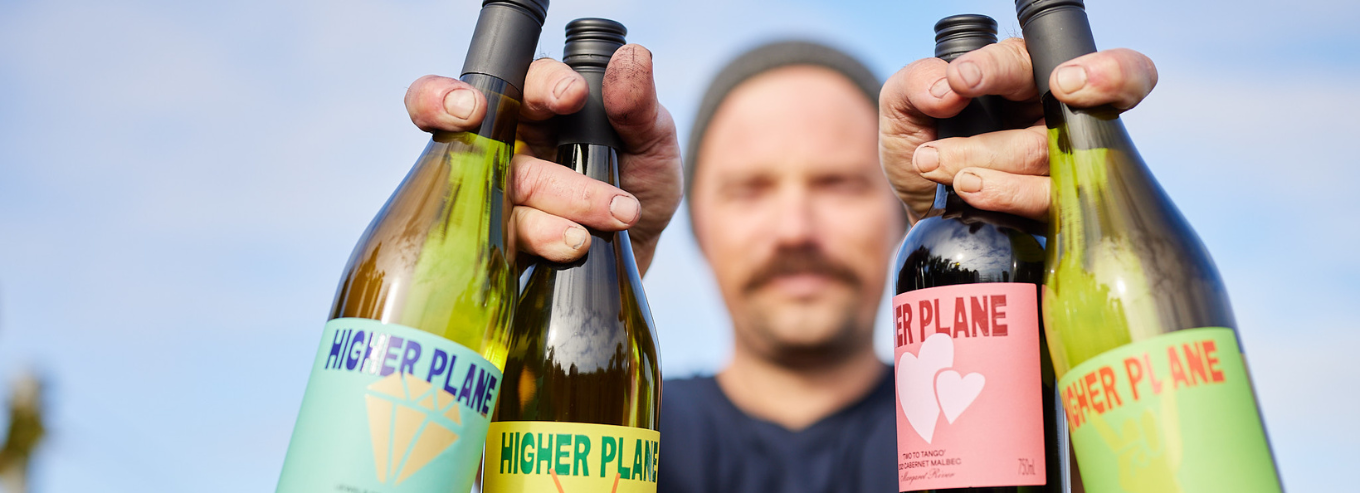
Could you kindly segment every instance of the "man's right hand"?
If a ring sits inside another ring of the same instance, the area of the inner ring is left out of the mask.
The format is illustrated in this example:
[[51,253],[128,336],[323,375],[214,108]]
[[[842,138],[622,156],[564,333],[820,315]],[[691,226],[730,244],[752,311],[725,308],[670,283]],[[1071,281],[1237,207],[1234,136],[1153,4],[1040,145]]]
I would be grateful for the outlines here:
[[[951,185],[962,199],[980,209],[1002,212],[1047,221],[1050,200],[1047,135],[1030,62],[1023,39],[1011,38],[964,55],[949,63],[937,58],[920,59],[899,71],[886,82],[880,94],[880,162],[899,197],[906,205],[912,223],[925,215],[933,202],[937,183]],[[1158,81],[1154,63],[1141,53],[1126,49],[1113,49],[1078,57],[1059,66],[1050,77],[1050,90],[1058,100],[1078,108],[1109,104],[1121,110],[1130,109],[1146,97]],[[1025,122],[1015,128],[975,136],[936,140],[935,120],[958,115],[974,96],[996,95],[1017,103],[1007,107],[1013,120]]]
[[[678,207],[682,195],[680,154],[675,126],[667,110],[657,100],[650,50],[631,43],[618,49],[607,67],[603,89],[605,111],[625,146],[619,152],[621,189],[589,178],[551,161],[556,150],[555,129],[549,121],[554,116],[573,113],[584,107],[588,92],[584,78],[562,62],[545,58],[534,61],[526,77],[517,136],[527,144],[527,151],[514,157],[511,164],[513,210],[511,219],[520,252],[566,263],[585,255],[591,240],[586,228],[607,231],[628,230],[640,274],[647,271],[660,236]],[[485,96],[467,84],[452,78],[429,75],[416,80],[407,91],[405,102],[413,123],[425,131],[465,131],[477,128],[486,114]]]

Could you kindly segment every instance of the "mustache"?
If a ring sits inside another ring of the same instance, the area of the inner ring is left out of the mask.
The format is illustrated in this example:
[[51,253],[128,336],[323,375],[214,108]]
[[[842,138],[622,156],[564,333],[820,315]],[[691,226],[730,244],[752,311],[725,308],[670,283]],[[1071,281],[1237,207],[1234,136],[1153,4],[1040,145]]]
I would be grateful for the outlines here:
[[847,266],[828,257],[819,249],[814,246],[799,246],[797,247],[783,247],[776,251],[769,262],[757,269],[744,287],[744,291],[749,293],[758,289],[780,277],[792,275],[807,274],[821,275],[854,286],[860,285],[861,281],[857,274]]

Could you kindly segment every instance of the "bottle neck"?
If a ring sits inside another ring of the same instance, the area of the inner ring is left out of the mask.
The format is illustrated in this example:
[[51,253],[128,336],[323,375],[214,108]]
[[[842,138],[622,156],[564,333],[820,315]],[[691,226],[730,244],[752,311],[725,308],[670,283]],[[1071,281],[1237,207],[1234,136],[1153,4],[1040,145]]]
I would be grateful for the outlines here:
[[557,162],[593,179],[615,186],[619,186],[619,180],[617,160],[617,151],[609,146],[593,144],[563,144],[558,147],[557,154]]
[[1050,76],[1059,65],[1075,58],[1098,51],[1096,46],[1087,15],[1083,7],[1076,3],[1058,3],[1024,19],[1022,31],[1031,60],[1039,96],[1046,96],[1050,91],[1049,84]]
[[[467,132],[496,140],[514,146],[519,113],[522,102],[522,93],[518,88],[503,79],[479,73],[464,74],[460,79],[482,93],[485,97],[487,108],[486,114],[479,127]],[[440,140],[441,134],[449,134],[444,132],[436,132],[436,140]]]
[[1123,148],[1134,149],[1133,144],[1119,117],[1119,111],[1108,105],[1090,108],[1073,108],[1059,101],[1050,93],[1044,95],[1043,102],[1046,125],[1049,129],[1051,150],[1068,153],[1078,150]]
[[[602,145],[590,144],[563,144],[558,147],[556,162],[588,177],[615,186],[619,186],[619,174],[617,152],[614,148]],[[630,242],[626,231],[610,232],[587,228],[594,239],[586,256],[572,263],[555,265],[559,269],[582,265],[591,257],[621,255],[630,261],[634,261]],[[619,249],[616,253],[615,246]]]
[[[954,117],[938,120],[937,125],[937,139],[943,139],[957,137],[968,137],[1004,129],[1002,118],[1002,99],[996,96],[982,96],[972,100],[967,107]],[[935,201],[927,217],[970,208],[957,194],[952,186],[941,184],[937,186]]]
[[530,65],[533,60],[543,22],[542,12],[532,12],[523,6],[508,2],[501,2],[483,6],[480,12],[461,73],[465,76],[475,74],[487,75],[507,82],[518,89],[522,89]]
[[1139,156],[1116,111],[1108,107],[1075,109],[1059,102],[1051,94],[1044,96],[1045,116],[1049,133],[1050,172],[1053,202],[1050,211],[1050,225],[1059,249],[1080,256],[1085,245],[1099,242],[1109,236],[1120,236],[1152,224],[1179,223],[1183,221],[1174,209],[1168,209],[1170,202]]
[[560,146],[572,144],[586,144],[610,147],[616,149],[623,147],[621,140],[609,121],[604,106],[602,91],[605,67],[598,64],[573,64],[569,60],[568,64],[580,74],[586,81],[589,92],[585,106],[578,112],[560,117],[558,142]]

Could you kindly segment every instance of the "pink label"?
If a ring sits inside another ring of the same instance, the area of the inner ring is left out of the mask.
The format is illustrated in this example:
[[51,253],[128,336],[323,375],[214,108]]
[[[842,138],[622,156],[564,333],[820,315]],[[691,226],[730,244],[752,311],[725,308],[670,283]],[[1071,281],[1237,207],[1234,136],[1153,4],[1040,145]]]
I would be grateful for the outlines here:
[[923,289],[898,295],[893,298],[895,334],[899,484],[901,491],[972,487],[1042,485],[1046,483],[1036,286],[1024,283],[981,283]]

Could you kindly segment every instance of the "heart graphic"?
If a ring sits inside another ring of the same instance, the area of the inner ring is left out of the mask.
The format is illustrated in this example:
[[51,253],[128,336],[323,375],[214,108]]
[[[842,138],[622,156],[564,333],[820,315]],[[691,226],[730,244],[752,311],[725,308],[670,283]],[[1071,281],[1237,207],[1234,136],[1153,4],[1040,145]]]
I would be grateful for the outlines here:
[[949,370],[940,373],[936,378],[935,387],[941,409],[949,423],[953,423],[961,413],[971,405],[984,387],[985,377],[978,373],[972,373],[961,377],[957,371]]
[[952,339],[947,335],[938,333],[928,337],[921,345],[916,356],[906,351],[900,357],[897,366],[898,397],[908,421],[920,437],[928,443],[932,440],[933,434],[941,409],[936,399],[935,384],[935,376],[937,372],[952,365],[954,353]]

